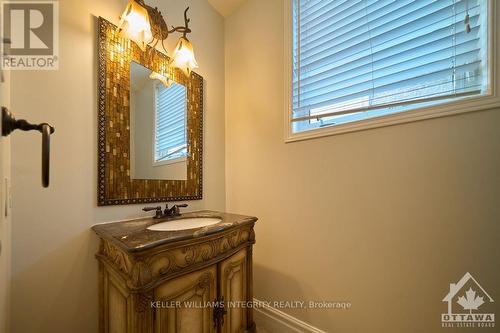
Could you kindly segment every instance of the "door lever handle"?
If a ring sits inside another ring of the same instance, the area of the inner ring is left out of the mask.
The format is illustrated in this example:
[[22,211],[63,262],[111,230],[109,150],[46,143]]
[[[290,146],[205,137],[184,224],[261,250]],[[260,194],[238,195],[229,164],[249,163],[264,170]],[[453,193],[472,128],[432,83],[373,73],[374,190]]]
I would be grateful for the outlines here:
[[7,108],[2,107],[2,136],[7,136],[15,130],[19,129],[23,131],[27,131],[36,130],[42,133],[42,187],[49,187],[50,163],[50,135],[55,132],[55,128],[46,123],[36,124],[32,124],[25,120],[24,119],[16,120],[14,116],[9,112]]

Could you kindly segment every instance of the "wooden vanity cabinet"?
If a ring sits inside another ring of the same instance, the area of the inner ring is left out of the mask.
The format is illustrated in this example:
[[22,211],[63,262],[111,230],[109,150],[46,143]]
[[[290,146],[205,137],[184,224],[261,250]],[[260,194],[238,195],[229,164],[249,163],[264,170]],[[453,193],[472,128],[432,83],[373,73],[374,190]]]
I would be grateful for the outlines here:
[[100,333],[236,333],[255,332],[252,309],[248,306],[253,299],[252,284],[252,247],[255,241],[252,223],[214,234],[154,247],[144,251],[128,252],[109,239],[101,238],[100,249],[96,256],[99,261]]
[[219,266],[220,296],[229,305],[224,320],[222,327],[222,333],[245,332],[241,329],[247,327],[247,312],[245,308],[241,306],[236,306],[236,302],[240,304],[244,302],[248,299],[247,294],[248,280],[251,281],[251,277],[248,277],[247,266],[247,254],[246,250],[241,250],[236,254],[223,261]]
[[[174,333],[187,332],[194,332],[207,333],[216,332],[216,328],[213,323],[213,310],[209,307],[195,307],[198,303],[201,305],[215,300],[217,296],[217,267],[214,265],[205,269],[193,272],[164,283],[155,288],[154,293],[154,299],[161,302],[160,308],[154,309],[154,332],[170,332]],[[182,307],[176,308],[177,301],[183,304],[189,303],[194,307]]]

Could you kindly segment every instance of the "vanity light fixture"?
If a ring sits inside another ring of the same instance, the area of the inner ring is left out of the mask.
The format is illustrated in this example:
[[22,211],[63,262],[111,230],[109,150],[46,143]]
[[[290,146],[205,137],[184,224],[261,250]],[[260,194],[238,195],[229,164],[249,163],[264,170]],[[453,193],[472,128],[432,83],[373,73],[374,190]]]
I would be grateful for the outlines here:
[[184,36],[180,37],[175,49],[172,62],[172,65],[180,69],[184,72],[186,76],[190,76],[192,69],[199,67],[194,56],[193,46],[189,40]]
[[122,36],[128,38],[136,43],[142,51],[145,51],[148,43],[153,38],[153,34],[151,30],[151,26],[147,9],[138,2],[130,0],[124,12],[120,18],[119,29]]
[[142,51],[146,51],[148,45],[154,50],[160,41],[166,54],[168,54],[164,42],[171,33],[176,32],[183,33],[180,37],[171,60],[171,65],[180,69],[188,76],[194,68],[198,67],[194,54],[193,47],[187,38],[187,34],[191,32],[189,25],[190,20],[187,17],[188,6],[184,12],[184,17],[185,25],[168,29],[166,22],[158,8],[154,8],[145,4],[144,0],[130,0],[124,12],[120,18],[119,29],[121,36],[128,38],[135,42]]

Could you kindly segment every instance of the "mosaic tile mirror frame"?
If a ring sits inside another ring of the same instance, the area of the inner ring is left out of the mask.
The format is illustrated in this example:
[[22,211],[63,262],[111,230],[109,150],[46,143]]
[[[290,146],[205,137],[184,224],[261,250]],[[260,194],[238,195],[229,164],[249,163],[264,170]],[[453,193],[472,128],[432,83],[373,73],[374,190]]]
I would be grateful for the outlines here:
[[[98,206],[189,200],[197,200],[202,198],[203,117],[203,78],[193,71],[188,79],[180,70],[169,68],[168,64],[169,58],[161,52],[152,49],[143,53],[136,44],[119,36],[117,27],[99,16],[98,21]],[[130,66],[132,60],[156,72],[171,75],[175,81],[187,87],[187,117],[186,133],[188,145],[187,166],[187,180],[181,180],[131,179],[130,170]]]

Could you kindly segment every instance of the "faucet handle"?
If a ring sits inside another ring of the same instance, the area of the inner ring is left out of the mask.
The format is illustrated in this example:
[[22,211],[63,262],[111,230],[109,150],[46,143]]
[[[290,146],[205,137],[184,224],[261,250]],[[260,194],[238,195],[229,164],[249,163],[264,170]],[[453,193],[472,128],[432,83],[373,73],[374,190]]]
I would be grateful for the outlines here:
[[155,210],[155,218],[160,218],[162,215],[162,210],[161,206],[157,206],[155,207],[144,207],[142,210],[146,212]]
[[186,207],[189,205],[185,204],[176,204],[175,206],[174,204],[170,210],[168,210],[168,215],[173,216],[177,216],[181,215],[180,210],[181,207]]
[[148,212],[146,211],[161,210],[161,206],[158,206],[154,207],[145,207],[141,210]]

